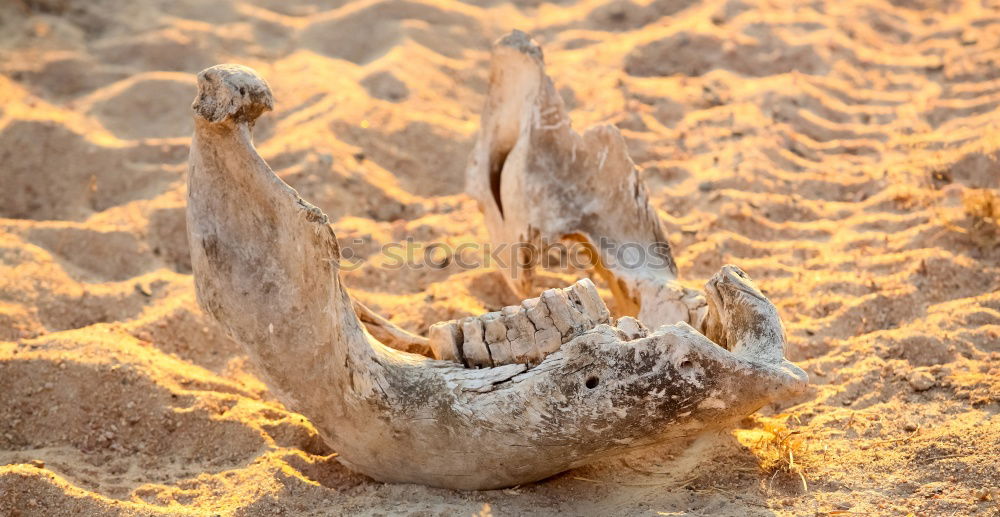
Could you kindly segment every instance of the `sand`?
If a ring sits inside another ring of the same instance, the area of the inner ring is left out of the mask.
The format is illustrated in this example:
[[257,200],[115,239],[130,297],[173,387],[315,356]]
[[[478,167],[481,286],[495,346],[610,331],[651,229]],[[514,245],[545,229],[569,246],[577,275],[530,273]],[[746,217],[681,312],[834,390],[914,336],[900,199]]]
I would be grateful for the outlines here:
[[[1000,229],[1000,6],[994,2],[723,0],[454,2],[435,0],[385,0],[348,3],[301,0],[8,0],[0,12],[0,515],[509,515],[566,513],[600,515],[996,515],[1000,510]],[[482,218],[463,190],[463,171],[478,124],[491,41],[514,27],[534,33],[577,128],[608,121],[621,128],[669,234],[684,281],[698,287],[726,262],[741,265],[776,303],[789,331],[788,355],[812,375],[807,395],[747,419],[735,430],[706,435],[685,451],[653,449],[513,489],[473,493],[374,482],[341,466],[307,420],[273,400],[243,354],[196,306],[184,229],[185,178],[195,72],[220,61],[255,67],[272,85],[278,105],[258,122],[256,145],[282,178],[329,214],[339,238],[360,266],[344,276],[352,294],[405,328],[423,333],[429,324],[518,302],[492,268],[387,269],[379,246],[411,237],[416,243],[486,242]],[[775,444],[793,444],[794,463],[774,461]]]

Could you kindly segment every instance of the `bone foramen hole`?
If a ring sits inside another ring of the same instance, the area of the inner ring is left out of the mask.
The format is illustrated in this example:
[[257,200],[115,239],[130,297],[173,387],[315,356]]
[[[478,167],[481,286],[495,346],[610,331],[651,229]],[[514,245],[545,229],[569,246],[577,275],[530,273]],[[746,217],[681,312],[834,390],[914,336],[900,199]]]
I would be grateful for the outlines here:
[[599,384],[599,378],[596,376],[592,376],[586,379],[585,385],[588,389],[592,389],[596,388]]

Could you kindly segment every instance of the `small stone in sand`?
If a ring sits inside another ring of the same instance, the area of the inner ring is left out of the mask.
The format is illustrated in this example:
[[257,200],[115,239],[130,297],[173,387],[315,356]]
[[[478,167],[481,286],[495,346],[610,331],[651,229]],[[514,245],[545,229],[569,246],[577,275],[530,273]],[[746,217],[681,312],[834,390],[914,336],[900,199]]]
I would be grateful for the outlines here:
[[908,382],[913,389],[918,392],[927,390],[934,386],[936,381],[933,375],[926,371],[913,371],[908,377]]

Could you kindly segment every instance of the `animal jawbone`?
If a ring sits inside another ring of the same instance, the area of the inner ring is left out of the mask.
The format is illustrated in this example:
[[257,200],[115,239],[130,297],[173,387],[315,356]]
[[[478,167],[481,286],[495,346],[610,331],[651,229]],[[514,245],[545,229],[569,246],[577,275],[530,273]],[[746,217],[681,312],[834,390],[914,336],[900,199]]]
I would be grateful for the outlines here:
[[[629,449],[685,438],[703,430],[726,425],[770,402],[785,399],[804,390],[806,374],[783,358],[784,335],[774,306],[735,268],[724,268],[707,287],[722,313],[716,320],[734,347],[728,352],[684,322],[649,330],[633,318],[621,317],[614,323],[591,282],[585,280],[492,314],[435,325],[427,342],[398,332],[350,298],[338,273],[339,248],[326,216],[278,178],[252,146],[252,122],[274,104],[267,83],[250,68],[223,64],[200,72],[188,180],[187,227],[198,302],[246,351],[272,391],[285,405],[309,418],[342,463],[376,479],[462,489],[492,489],[531,482]],[[426,348],[442,361],[404,350]]]

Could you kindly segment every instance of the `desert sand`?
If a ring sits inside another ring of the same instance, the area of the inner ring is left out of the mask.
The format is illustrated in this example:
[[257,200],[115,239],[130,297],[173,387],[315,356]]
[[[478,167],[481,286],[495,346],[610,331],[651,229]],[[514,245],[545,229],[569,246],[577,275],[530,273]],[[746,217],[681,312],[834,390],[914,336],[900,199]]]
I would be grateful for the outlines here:
[[[588,0],[582,2],[382,0],[349,3],[302,0],[7,0],[0,5],[0,515],[515,515],[564,513],[598,515],[996,515],[1000,510],[1000,59],[1000,4],[984,1]],[[240,346],[228,339],[196,305],[185,233],[185,180],[196,72],[219,62],[253,66],[271,83],[277,103],[256,125],[256,146],[282,178],[329,215],[341,243],[359,265],[343,276],[351,294],[404,328],[423,334],[431,323],[517,303],[494,268],[385,268],[387,242],[487,242],[482,216],[463,190],[463,177],[485,91],[490,43],[514,27],[533,33],[578,128],[609,122],[621,128],[667,230],[684,283],[697,288],[726,262],[745,268],[778,307],[789,333],[787,356],[809,371],[812,384],[805,396],[746,418],[737,429],[702,436],[685,450],[651,449],[508,490],[465,492],[377,483],[342,467],[308,421],[271,398]]]

